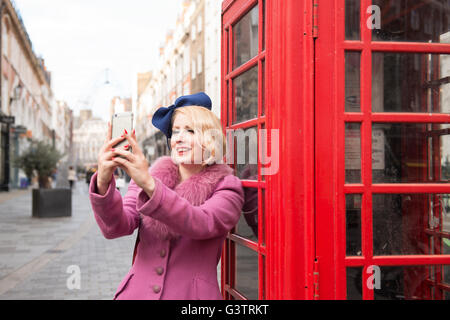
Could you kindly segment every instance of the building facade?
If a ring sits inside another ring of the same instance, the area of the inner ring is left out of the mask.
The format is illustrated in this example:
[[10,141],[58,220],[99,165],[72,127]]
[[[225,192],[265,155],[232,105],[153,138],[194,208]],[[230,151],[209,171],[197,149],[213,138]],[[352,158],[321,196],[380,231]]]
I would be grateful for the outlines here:
[[0,57],[1,61],[0,66],[0,119],[1,125],[0,146],[0,190],[9,190],[11,184],[17,185],[17,181],[12,181],[12,176],[16,176],[11,168],[13,155],[17,155],[26,138],[31,138],[44,141],[53,144],[55,135],[52,125],[52,114],[55,107],[55,102],[51,86],[51,74],[46,68],[44,60],[33,53],[32,44],[20,16],[14,7],[12,1],[5,0],[1,2],[0,17],[0,38]]
[[74,155],[69,163],[75,166],[83,167],[87,169],[96,165],[97,163],[98,154],[105,141],[105,134],[108,130],[106,122],[101,119],[91,118],[83,121],[78,129],[74,129],[73,134]]

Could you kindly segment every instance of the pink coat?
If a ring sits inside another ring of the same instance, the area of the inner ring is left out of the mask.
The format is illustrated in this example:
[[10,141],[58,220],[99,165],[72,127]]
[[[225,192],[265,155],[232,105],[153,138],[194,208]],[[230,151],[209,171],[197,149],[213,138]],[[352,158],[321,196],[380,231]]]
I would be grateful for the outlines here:
[[110,239],[132,234],[139,227],[139,242],[134,263],[118,287],[114,299],[222,299],[217,280],[217,266],[221,255],[223,242],[227,234],[238,222],[244,202],[244,195],[241,181],[232,174],[232,169],[224,164],[213,164],[179,184],[178,166],[167,156],[158,159],[148,170],[155,180],[156,186],[151,198],[131,180],[126,194],[123,200],[113,178],[105,195],[99,195],[96,188],[97,172],[91,179],[89,196],[96,220],[104,236]]

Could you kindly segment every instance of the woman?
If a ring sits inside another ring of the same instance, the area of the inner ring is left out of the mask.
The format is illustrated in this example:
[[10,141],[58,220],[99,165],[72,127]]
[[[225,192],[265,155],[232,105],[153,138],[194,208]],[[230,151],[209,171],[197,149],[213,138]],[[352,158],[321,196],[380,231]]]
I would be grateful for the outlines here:
[[[244,194],[240,180],[232,174],[232,168],[220,163],[226,146],[219,120],[211,111],[211,101],[205,93],[179,97],[173,106],[158,109],[151,122],[166,135],[172,155],[159,158],[150,168],[136,141],[135,133],[129,134],[125,131],[122,137],[111,140],[111,127],[109,126],[108,138],[99,155],[98,162],[98,171],[92,178],[90,186],[90,199],[97,222],[104,236],[110,239],[132,234],[135,229],[139,229],[132,267],[119,286],[114,299],[222,299],[217,282],[217,265],[221,254],[223,242],[227,234],[238,222],[244,200]],[[127,193],[123,199],[115,187],[113,172],[116,167],[122,168],[131,178]],[[132,153],[126,150],[111,148],[123,139],[127,139],[129,143],[125,148],[132,147]],[[214,133],[221,132],[220,139],[214,139]]]

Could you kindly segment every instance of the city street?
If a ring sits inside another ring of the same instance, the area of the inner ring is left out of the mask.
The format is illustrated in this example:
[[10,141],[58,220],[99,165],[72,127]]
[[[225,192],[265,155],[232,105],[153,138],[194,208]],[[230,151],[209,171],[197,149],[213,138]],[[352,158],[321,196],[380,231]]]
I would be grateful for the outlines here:
[[[130,268],[136,232],[132,236],[111,240],[105,239],[97,226],[89,203],[86,183],[80,181],[75,184],[72,199],[72,216],[63,218],[32,218],[31,209],[31,187],[27,190],[15,190],[0,195],[0,300],[21,299],[112,299],[119,283]],[[74,270],[80,274],[79,283],[72,281],[75,274]]]

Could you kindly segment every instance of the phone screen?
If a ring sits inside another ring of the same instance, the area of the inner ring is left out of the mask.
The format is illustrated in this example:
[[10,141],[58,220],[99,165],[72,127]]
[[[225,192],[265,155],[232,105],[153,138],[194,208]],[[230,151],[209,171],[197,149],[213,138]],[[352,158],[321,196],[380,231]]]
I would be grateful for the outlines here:
[[[128,134],[131,134],[133,127],[133,113],[131,112],[126,112],[122,113],[117,113],[112,116],[112,122],[111,120],[112,128],[112,139],[119,137],[123,135],[125,129],[127,130]],[[115,148],[122,147],[128,144],[128,142],[125,138],[124,140],[118,143],[117,145],[113,146]],[[131,151],[131,148],[128,150]]]

